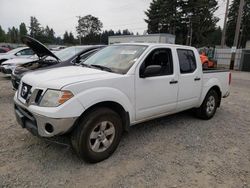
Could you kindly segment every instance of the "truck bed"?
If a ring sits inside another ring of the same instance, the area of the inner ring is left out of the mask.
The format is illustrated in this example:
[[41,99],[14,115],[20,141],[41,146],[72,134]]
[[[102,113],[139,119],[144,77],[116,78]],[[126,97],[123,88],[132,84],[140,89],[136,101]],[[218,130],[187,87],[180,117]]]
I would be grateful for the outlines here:
[[207,73],[223,72],[229,72],[229,69],[223,68],[203,68],[203,72],[204,74]]
[[210,68],[206,69],[203,69],[203,83],[204,87],[210,87],[209,84],[212,79],[214,83],[218,83],[217,84],[221,90],[222,96],[223,97],[228,95],[229,91],[229,86],[231,81],[229,80],[231,79],[230,72],[228,69],[222,68]]

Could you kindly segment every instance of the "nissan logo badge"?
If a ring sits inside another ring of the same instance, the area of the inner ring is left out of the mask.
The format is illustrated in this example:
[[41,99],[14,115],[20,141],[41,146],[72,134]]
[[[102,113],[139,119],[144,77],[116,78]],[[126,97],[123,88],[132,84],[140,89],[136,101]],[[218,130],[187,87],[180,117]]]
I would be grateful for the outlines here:
[[25,85],[22,89],[21,94],[23,97],[27,94],[28,90],[28,87],[26,86]]

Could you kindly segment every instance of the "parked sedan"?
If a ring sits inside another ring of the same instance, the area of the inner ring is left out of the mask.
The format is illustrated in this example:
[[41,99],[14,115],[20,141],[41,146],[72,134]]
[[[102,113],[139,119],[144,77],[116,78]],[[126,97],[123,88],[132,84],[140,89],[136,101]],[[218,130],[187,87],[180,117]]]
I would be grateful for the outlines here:
[[5,47],[0,47],[0,54],[5,53],[9,51],[10,51],[10,49]]
[[22,76],[28,72],[37,70],[53,68],[58,67],[68,66],[77,64],[99,50],[105,47],[104,45],[81,46],[75,46],[69,47],[54,53],[51,51],[41,43],[33,38],[27,36],[22,39],[23,43],[30,47],[35,53],[38,57],[38,60],[35,60],[16,67],[12,73],[11,78],[12,84],[14,89],[17,89]]
[[21,47],[14,49],[2,54],[0,54],[0,65],[5,61],[9,59],[18,58],[16,57],[22,58],[26,58],[34,55],[34,52],[28,47]]

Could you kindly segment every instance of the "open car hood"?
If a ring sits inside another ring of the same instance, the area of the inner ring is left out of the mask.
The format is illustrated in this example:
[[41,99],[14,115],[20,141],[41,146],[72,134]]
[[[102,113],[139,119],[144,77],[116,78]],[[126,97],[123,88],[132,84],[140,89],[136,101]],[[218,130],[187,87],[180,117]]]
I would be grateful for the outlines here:
[[61,60],[53,53],[44,45],[35,39],[31,37],[27,36],[23,36],[25,37],[22,37],[22,42],[32,49],[39,58],[41,58],[47,56],[53,57],[58,60]]

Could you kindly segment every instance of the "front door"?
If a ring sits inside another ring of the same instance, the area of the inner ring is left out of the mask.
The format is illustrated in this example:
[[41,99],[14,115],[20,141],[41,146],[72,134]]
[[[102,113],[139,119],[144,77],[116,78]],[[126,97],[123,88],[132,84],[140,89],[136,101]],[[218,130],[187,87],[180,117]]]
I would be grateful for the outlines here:
[[[171,49],[167,48],[158,48],[152,50],[145,59],[143,63],[138,67],[135,81],[136,95],[136,121],[142,121],[142,120],[161,115],[162,114],[166,114],[176,109],[177,102],[178,84],[177,76],[174,70],[175,68],[173,61]],[[150,68],[160,67],[160,71],[153,72],[151,68],[151,74],[149,73],[143,77],[143,73]]]

